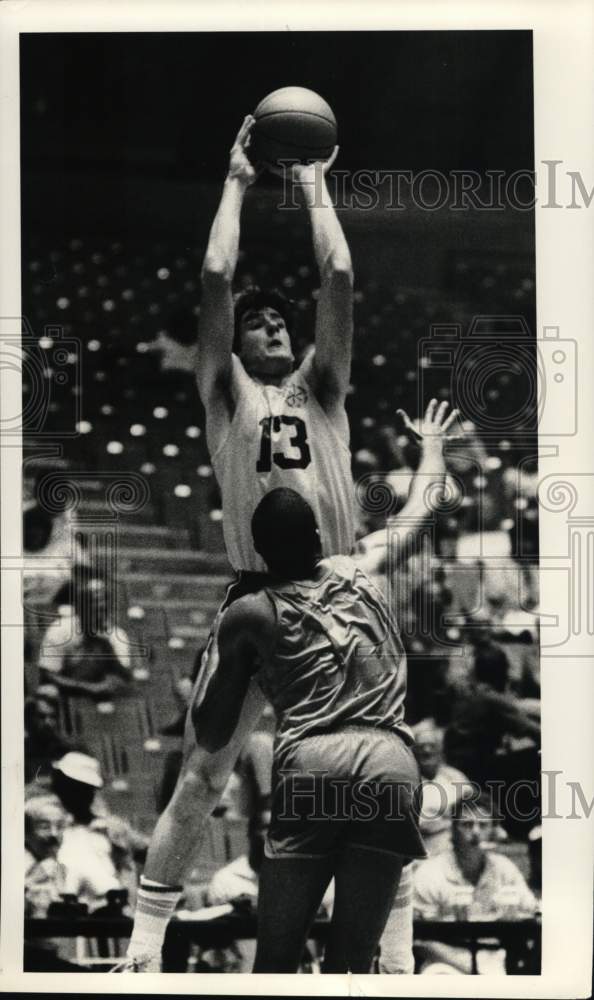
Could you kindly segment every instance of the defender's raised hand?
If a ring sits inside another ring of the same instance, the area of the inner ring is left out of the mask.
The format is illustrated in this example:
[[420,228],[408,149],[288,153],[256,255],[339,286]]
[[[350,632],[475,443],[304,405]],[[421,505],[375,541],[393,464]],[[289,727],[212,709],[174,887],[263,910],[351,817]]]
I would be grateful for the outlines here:
[[250,133],[256,119],[251,115],[247,115],[244,120],[240,129],[231,148],[228,173],[228,177],[237,179],[247,186],[252,185],[257,178],[259,172],[253,166],[248,157],[246,152],[250,142]]
[[459,438],[460,434],[447,434],[459,415],[458,409],[453,409],[450,414],[446,416],[449,406],[448,402],[444,401],[438,405],[438,401],[434,397],[429,403],[418,430],[403,409],[397,410],[397,414],[404,424],[406,430],[416,442],[424,446],[428,444],[438,444],[442,445],[447,441]]

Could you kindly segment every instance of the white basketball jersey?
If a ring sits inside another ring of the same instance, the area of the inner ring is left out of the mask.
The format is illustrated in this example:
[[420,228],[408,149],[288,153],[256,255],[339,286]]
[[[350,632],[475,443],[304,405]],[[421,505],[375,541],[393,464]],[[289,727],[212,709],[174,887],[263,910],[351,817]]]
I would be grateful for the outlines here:
[[254,550],[251,532],[252,515],[263,496],[278,486],[292,488],[306,499],[314,511],[321,535],[324,556],[351,553],[354,543],[355,510],[349,443],[330,422],[302,372],[298,368],[283,387],[263,385],[249,377],[238,357],[233,354],[231,390],[236,409],[231,423],[223,428],[207,417],[207,439],[212,463],[222,495],[224,538],[229,559],[235,570],[264,571],[264,563]]

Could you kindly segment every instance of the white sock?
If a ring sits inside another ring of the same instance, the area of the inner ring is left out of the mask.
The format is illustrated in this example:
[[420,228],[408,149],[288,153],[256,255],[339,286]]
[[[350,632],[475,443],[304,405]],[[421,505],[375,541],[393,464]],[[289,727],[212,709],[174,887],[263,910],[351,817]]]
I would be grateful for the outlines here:
[[168,886],[141,876],[137,897],[133,929],[128,948],[128,955],[133,958],[148,955],[160,955],[167,926],[181,896],[182,886]]

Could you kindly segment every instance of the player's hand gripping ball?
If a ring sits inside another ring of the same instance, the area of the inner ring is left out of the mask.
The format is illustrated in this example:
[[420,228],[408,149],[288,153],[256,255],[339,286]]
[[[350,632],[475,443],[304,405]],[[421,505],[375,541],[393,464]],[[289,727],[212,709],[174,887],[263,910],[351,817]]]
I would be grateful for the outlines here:
[[271,93],[260,102],[254,112],[255,122],[251,131],[249,157],[255,163],[279,165],[280,161],[290,161],[304,163],[329,160],[336,145],[337,133],[336,119],[332,110],[325,100],[313,91],[299,87],[285,87]]

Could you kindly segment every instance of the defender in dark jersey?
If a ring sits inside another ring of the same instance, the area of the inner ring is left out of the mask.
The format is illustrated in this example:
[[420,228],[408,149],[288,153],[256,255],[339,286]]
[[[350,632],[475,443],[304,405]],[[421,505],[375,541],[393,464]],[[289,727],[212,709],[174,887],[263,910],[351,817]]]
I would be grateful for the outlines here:
[[383,598],[353,560],[342,555],[323,559],[319,533],[311,506],[294,491],[278,487],[259,503],[252,521],[254,544],[272,575],[264,591],[238,599],[225,614],[219,631],[219,668],[210,683],[196,719],[198,744],[211,753],[219,752],[233,736],[250,683],[254,677],[275,709],[277,724],[274,751],[272,812],[259,888],[258,942],[254,972],[297,972],[308,930],[330,880],[335,878],[335,904],[322,971],[368,973],[394,898],[404,861],[426,856],[417,824],[421,779],[411,747],[413,738],[403,719],[407,664],[400,638]]
[[[139,922],[137,909],[133,938],[130,943],[129,958],[118,971],[159,971],[160,953],[166,926],[181,892],[178,880],[189,867],[200,846],[204,819],[212,811],[223,791],[230,769],[261,710],[264,701],[265,675],[261,674],[258,682],[250,678],[238,659],[234,667],[238,672],[240,703],[231,688],[233,671],[225,673],[224,683],[215,683],[218,671],[207,681],[208,707],[195,702],[186,727],[189,742],[193,749],[192,765],[184,772],[184,784],[176,789],[172,806],[159,818],[158,837],[153,837],[147,862],[151,875],[144,877],[139,893],[144,892],[142,923]],[[398,559],[397,548],[415,534],[431,512],[438,488],[446,480],[443,447],[449,429],[457,416],[457,410],[446,417],[447,404],[432,400],[428,405],[419,433],[403,411],[397,411],[406,428],[419,442],[422,448],[422,458],[414,478],[407,503],[399,516],[407,527],[402,536],[384,534],[384,545],[389,544],[392,558]],[[389,690],[392,683],[396,685],[392,692],[400,706],[388,727],[374,725],[370,713],[378,693],[362,690],[362,700],[357,702],[364,714],[364,726],[360,726],[354,713],[354,724],[364,731],[368,748],[371,732],[375,739],[385,736],[406,749],[400,715],[402,697],[398,692],[403,681],[402,659],[397,641],[393,638],[392,662],[401,664],[395,678],[385,676],[383,682]],[[352,913],[347,900],[356,898],[349,890],[349,867],[343,878],[342,904],[336,913],[341,914],[342,925],[334,921],[337,960],[332,959],[331,949],[328,960],[334,962],[331,968],[339,967],[348,951],[340,942],[342,937],[352,948],[352,962],[358,962],[357,969],[365,964],[368,948],[365,932],[359,935],[362,959],[349,929],[351,923],[357,928],[357,913]],[[353,760],[343,755],[350,745],[343,739],[341,728],[352,725],[349,716],[354,704],[347,696],[349,685],[340,689],[340,696],[332,706],[333,718],[337,725],[334,747],[336,763],[334,777],[350,770]],[[306,870],[302,872],[293,866],[294,883],[291,891],[292,905],[302,898],[308,907],[327,871],[327,860],[325,856],[323,860],[308,858]],[[320,738],[310,720],[316,716],[319,721],[324,712],[312,713],[313,700],[302,718],[286,717],[307,728],[299,730],[301,735],[307,733],[310,740]],[[283,830],[292,829],[292,853],[312,853],[311,845],[304,848],[303,831],[285,826]],[[372,768],[360,772],[366,779],[388,777],[382,770],[382,754],[379,747]],[[278,551],[301,551],[301,536],[292,534],[279,542]],[[361,872],[374,865],[373,852],[359,847],[358,853],[365,856],[358,861],[357,871]],[[273,907],[269,922],[270,930],[286,934],[286,927]],[[381,824],[370,824],[365,828],[373,837],[377,849]],[[376,705],[376,722],[386,709],[387,702],[380,699]],[[414,836],[403,841],[409,856],[414,856]],[[363,748],[356,756],[357,766],[363,765],[368,756]],[[366,923],[366,929],[374,935],[379,926],[372,919]],[[402,859],[398,856],[389,863],[394,867],[395,880]],[[364,677],[368,668],[376,669],[372,659],[362,665]],[[200,804],[203,815],[196,823],[196,803]],[[270,569],[274,572],[274,552],[268,554]],[[298,730],[289,726],[290,745]],[[331,839],[339,826],[326,827]],[[331,709],[323,697],[318,709]],[[359,877],[355,871],[354,891],[358,892]],[[311,692],[314,699],[322,689],[318,687]],[[325,761],[330,749],[327,744],[323,749]],[[323,794],[325,788],[318,786],[314,794]],[[157,881],[152,872],[158,867],[160,877]],[[293,855],[288,863],[294,866],[298,862]],[[256,595],[250,595],[247,602],[259,600]],[[229,641],[232,633],[227,628],[224,634]],[[363,559],[369,561],[369,554],[364,548]],[[304,579],[308,574],[300,571],[296,575]],[[270,580],[262,579],[262,586],[270,585]],[[389,798],[386,808],[392,808],[393,800]],[[332,614],[332,608],[326,603],[326,612]],[[289,934],[289,945],[294,937],[292,929]],[[278,966],[286,964],[282,954]],[[374,545],[372,552],[374,559],[378,546]],[[351,681],[356,679],[356,673],[350,672]],[[279,858],[277,863],[285,865],[285,859]],[[202,742],[196,743],[196,730]],[[287,843],[281,838],[281,851]],[[388,793],[393,782],[387,780]],[[286,796],[281,784],[279,794]],[[273,686],[267,692],[272,699]],[[396,829],[391,820],[389,830]],[[364,828],[358,823],[359,834]],[[320,760],[314,754],[313,763]],[[268,911],[264,907],[261,919]],[[270,849],[275,850],[271,838]],[[222,619],[233,609],[233,604]]]

